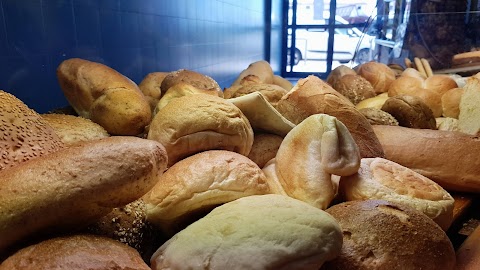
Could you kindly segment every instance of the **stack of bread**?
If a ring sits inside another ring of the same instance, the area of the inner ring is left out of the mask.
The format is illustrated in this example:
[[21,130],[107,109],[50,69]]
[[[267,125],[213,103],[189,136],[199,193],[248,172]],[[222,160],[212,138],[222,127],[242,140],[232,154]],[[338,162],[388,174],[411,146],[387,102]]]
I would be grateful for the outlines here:
[[[231,86],[222,90],[213,78],[187,69],[147,74],[139,85],[106,65],[81,59],[69,59],[60,64],[57,74],[61,88],[77,115],[37,114],[13,96],[3,92],[0,117],[5,124],[0,179],[0,269],[352,269],[454,269],[456,262],[454,247],[446,232],[454,221],[455,191],[480,193],[479,168],[480,140],[474,136],[480,128],[475,121],[479,114],[475,101],[480,100],[478,79],[472,77],[461,91],[445,77],[424,78],[407,69],[400,75],[384,64],[369,62],[354,70],[344,66],[335,69],[326,81],[312,75],[298,81],[295,86],[273,72],[269,62],[257,61],[245,68]],[[437,105],[444,101],[440,115],[457,118],[466,133],[436,130]],[[469,259],[462,252],[462,264]]]

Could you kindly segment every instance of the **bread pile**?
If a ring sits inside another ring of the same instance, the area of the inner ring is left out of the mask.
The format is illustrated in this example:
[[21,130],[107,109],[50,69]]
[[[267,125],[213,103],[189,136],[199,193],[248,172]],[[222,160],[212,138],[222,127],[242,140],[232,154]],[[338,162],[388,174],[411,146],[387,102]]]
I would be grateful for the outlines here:
[[[344,66],[335,70],[326,82],[313,75],[300,80],[295,85],[274,74],[268,61],[257,61],[245,68],[231,86],[222,90],[211,77],[189,70],[150,73],[138,85],[108,66],[80,59],[68,59],[60,65],[57,73],[61,87],[78,116],[53,114],[39,115],[28,109],[12,118],[9,107],[2,104],[4,122],[13,124],[4,143],[10,154],[2,156],[2,164],[8,164],[0,172],[0,269],[53,269],[62,267],[88,269],[329,269],[395,269],[400,267],[430,269],[454,269],[455,251],[445,232],[453,222],[454,200],[450,191],[480,192],[478,155],[480,151],[480,140],[471,134],[436,130],[434,109],[418,95],[389,95],[393,86],[410,72],[398,77],[387,65],[371,62],[352,70]],[[458,100],[458,117],[462,119],[462,105],[467,114],[463,114],[464,123],[475,130],[476,107],[472,105],[478,96],[473,78],[462,91],[448,92],[442,112],[452,117]],[[29,158],[15,156],[17,148]],[[31,133],[26,127],[41,131]],[[450,162],[439,157],[448,155]],[[464,158],[470,162],[454,162]]]

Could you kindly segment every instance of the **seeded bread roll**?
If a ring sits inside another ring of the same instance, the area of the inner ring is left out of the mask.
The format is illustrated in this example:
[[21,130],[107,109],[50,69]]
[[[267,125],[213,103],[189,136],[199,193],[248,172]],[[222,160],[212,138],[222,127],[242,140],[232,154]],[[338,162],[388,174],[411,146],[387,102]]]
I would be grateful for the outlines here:
[[359,75],[346,74],[335,81],[332,85],[333,88],[346,97],[356,106],[360,101],[377,96],[372,85],[366,79]]
[[412,128],[427,129],[436,129],[436,121],[432,111],[423,101],[421,98],[415,96],[405,95],[398,95],[393,97],[390,97],[386,100],[381,109],[386,112],[392,115],[398,122],[400,127],[401,126]]
[[148,139],[157,141],[164,145],[168,154],[168,166],[172,165],[178,161],[184,158],[202,151],[217,149],[218,150],[227,150],[239,153],[246,156],[250,151],[253,143],[254,133],[249,121],[245,116],[240,109],[228,101],[220,97],[204,94],[194,94],[172,99],[169,103],[156,114],[150,126],[148,134]]
[[368,62],[360,65],[357,70],[357,74],[363,77],[371,83],[374,89],[375,93],[380,94],[388,91],[391,83],[396,79],[395,72],[386,65],[382,63],[371,61],[373,62]]
[[2,154],[0,158],[0,171],[11,167],[21,163],[56,151],[64,147],[62,140],[58,136],[52,128],[42,117],[13,95],[0,90],[0,110],[1,132],[2,138],[0,141],[0,149],[2,149]]
[[370,124],[375,125],[393,125],[398,126],[399,124],[397,120],[389,113],[385,111],[379,109],[373,108],[364,108],[359,110],[362,114],[366,117]]
[[150,106],[145,97],[136,84],[128,78],[106,65],[77,58],[72,58],[62,62],[57,69],[57,77],[61,88],[65,96],[68,101],[79,115],[89,119],[105,128],[109,134],[116,135],[137,135],[142,133],[151,120],[151,113]]
[[53,128],[55,132],[60,138],[64,144],[68,146],[73,145],[84,142],[108,137],[110,136],[106,130],[101,126],[88,119],[82,117],[70,115],[62,114],[41,114],[41,117]]
[[152,269],[294,269],[319,269],[327,261],[336,257],[342,245],[342,236],[340,227],[334,219],[323,211],[300,201],[281,195],[268,194],[244,197],[225,204],[216,208],[206,216],[180,232],[160,247],[152,257],[151,262]]
[[153,112],[157,104],[164,92],[162,92],[161,88],[161,84],[163,80],[170,72],[153,72],[148,74],[147,74],[138,86],[141,91],[144,95],[146,99],[150,106],[152,112]]
[[72,269],[107,270],[127,269],[146,270],[150,269],[140,256],[136,250],[128,246],[114,240],[104,237],[89,235],[71,235],[50,239],[27,247],[19,251],[0,264],[0,270],[49,270]]
[[357,75],[356,71],[344,65],[340,65],[331,71],[326,80],[326,82],[332,86],[343,76],[348,74],[353,75]]
[[385,269],[416,269],[435,270],[439,269],[450,270],[455,268],[455,252],[452,244],[443,230],[426,215],[408,206],[380,200],[367,200],[363,201],[351,201],[338,204],[326,210],[339,222],[342,229],[344,241],[340,255],[332,261],[326,263],[324,269],[366,270]]
[[452,196],[440,186],[433,181],[412,170],[392,161],[381,158],[366,158],[361,160],[361,165],[358,173],[350,176],[341,177],[340,182],[339,191],[344,199],[349,200],[366,200],[370,199],[383,200],[406,205],[422,212],[432,219],[445,231],[449,228],[453,220],[453,214],[454,200]]

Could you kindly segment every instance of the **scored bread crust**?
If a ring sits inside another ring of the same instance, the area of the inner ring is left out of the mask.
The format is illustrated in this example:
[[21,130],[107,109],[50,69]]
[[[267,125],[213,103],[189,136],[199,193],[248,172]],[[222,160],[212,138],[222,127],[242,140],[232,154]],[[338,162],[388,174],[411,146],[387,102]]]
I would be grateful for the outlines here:
[[345,200],[365,200],[372,199],[385,200],[406,205],[416,209],[422,212],[434,220],[445,232],[449,227],[453,220],[453,212],[454,200],[452,196],[440,186],[433,181],[397,163],[381,158],[366,158],[361,160],[361,165],[358,173],[350,176],[341,177],[339,191]]

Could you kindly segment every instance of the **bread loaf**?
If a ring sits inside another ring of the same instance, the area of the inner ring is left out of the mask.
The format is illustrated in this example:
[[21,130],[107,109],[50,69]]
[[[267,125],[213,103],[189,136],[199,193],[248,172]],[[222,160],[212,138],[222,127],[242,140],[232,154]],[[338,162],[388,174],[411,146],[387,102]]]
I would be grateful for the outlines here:
[[480,78],[472,76],[464,87],[464,93],[461,98],[459,105],[459,110],[460,110],[458,118],[459,122],[458,121],[460,131],[470,134],[475,135],[480,135]]
[[198,89],[209,91],[214,91],[219,96],[223,97],[223,93],[217,82],[212,78],[206,75],[191,70],[183,69],[179,69],[179,70],[171,72],[164,78],[161,84],[161,90],[163,94],[169,89],[175,85],[179,83],[184,83],[192,86]]
[[389,113],[391,115],[397,120],[400,126],[412,128],[429,129],[436,129],[436,121],[432,111],[423,101],[421,98],[415,96],[405,95],[396,95],[398,96],[389,97],[382,106],[382,110]]
[[293,123],[298,124],[309,116],[315,114],[327,114],[335,117],[343,123],[348,129],[359,148],[361,157],[381,157],[384,155],[381,146],[372,129],[371,125],[368,121],[355,107],[347,98],[340,94],[316,76],[311,75],[304,79],[299,80],[296,86],[280,100],[277,106],[278,111]]
[[381,109],[381,108],[386,100],[388,99],[388,94],[386,91],[385,93],[379,94],[377,96],[360,101],[356,106],[356,108],[360,110],[360,109],[367,108],[372,108]]
[[105,65],[77,58],[72,58],[62,62],[57,69],[57,75],[60,86],[65,96],[68,101],[79,115],[89,119],[105,128],[109,134],[116,135],[137,135],[143,132],[145,128],[151,121],[151,113],[150,106],[144,96],[135,83],[115,70]]
[[0,171],[9,168],[18,164],[56,151],[64,147],[64,144],[52,128],[41,116],[13,95],[0,90],[0,117],[1,125],[0,129],[2,137],[0,141],[0,149],[2,149],[2,154],[0,158]]
[[0,190],[0,257],[11,245],[29,237],[73,228],[80,228],[107,214],[115,207],[119,207],[138,199],[154,186],[159,175],[166,169],[167,157],[164,147],[159,143],[149,140],[132,137],[115,136],[89,142],[83,144],[62,149],[48,155],[28,161],[0,172],[1,183]]
[[270,160],[276,156],[278,149],[283,141],[283,137],[278,135],[267,133],[256,133],[254,136],[254,140],[251,151],[248,156],[254,162],[261,168]]
[[148,74],[147,74],[137,87],[141,90],[150,106],[152,112],[153,112],[158,102],[163,94],[166,90],[162,92],[161,88],[161,84],[163,80],[170,72],[153,72]]
[[278,75],[274,75],[273,78],[273,84],[277,85],[283,88],[287,91],[291,90],[292,87],[293,89],[293,84],[288,80]]
[[270,65],[270,63],[264,60],[260,60],[250,64],[247,68],[242,71],[237,78],[232,84],[232,86],[240,84],[243,78],[249,75],[254,75],[258,77],[260,82],[263,83],[269,84],[273,84],[273,78],[274,76],[272,68]]
[[375,132],[385,152],[386,158],[416,171],[421,174],[433,180],[449,191],[480,192],[480,159],[477,158],[480,154],[480,138],[459,132],[423,129],[414,129],[402,127],[390,126],[373,126]]
[[460,111],[459,106],[461,98],[464,92],[464,88],[452,88],[443,94],[441,98],[443,114],[444,117],[456,118],[458,120]]
[[373,108],[363,108],[358,110],[366,117],[370,124],[375,125],[394,125],[398,126],[399,124],[397,120],[389,113],[385,111],[379,109]]
[[332,70],[329,74],[326,80],[326,82],[332,86],[342,77],[345,75],[349,74],[352,75],[357,75],[356,71],[344,65],[340,65]]
[[456,253],[457,264],[456,267],[457,270],[472,270],[479,269],[480,265],[480,247],[479,243],[480,239],[480,226],[477,226],[475,230],[471,233],[458,249]]
[[396,79],[395,72],[386,65],[382,63],[371,61],[373,62],[368,62],[360,65],[357,70],[357,74],[363,77],[371,83],[376,93],[380,94],[384,92],[387,92],[389,88],[391,83]]
[[289,91],[279,86],[274,84],[269,84],[259,83],[257,84],[252,84],[241,86],[243,87],[238,87],[234,93],[231,93],[231,98],[239,97],[251,93],[256,92],[260,92],[270,104],[275,107],[280,99]]
[[377,96],[375,92],[372,85],[366,79],[359,75],[347,74],[337,79],[332,85],[333,88],[346,97],[355,105],[356,105],[363,100]]

